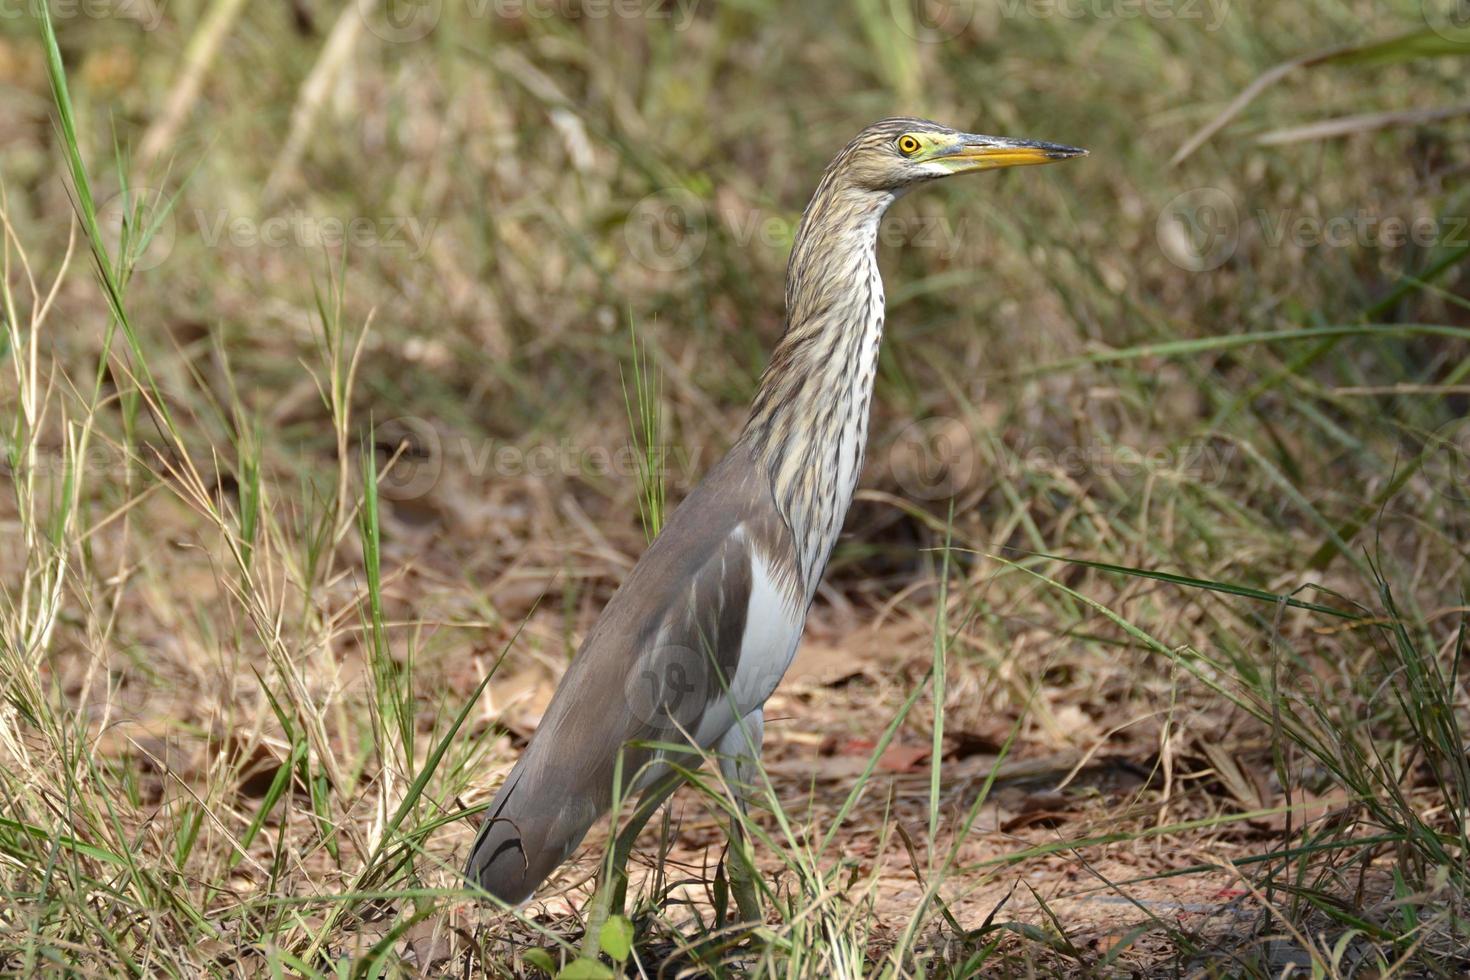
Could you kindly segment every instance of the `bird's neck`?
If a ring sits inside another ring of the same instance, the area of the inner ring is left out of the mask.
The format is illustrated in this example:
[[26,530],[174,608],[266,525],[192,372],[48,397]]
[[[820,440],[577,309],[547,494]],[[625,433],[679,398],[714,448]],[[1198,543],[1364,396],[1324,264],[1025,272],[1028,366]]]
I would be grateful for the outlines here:
[[877,262],[878,225],[894,196],[864,191],[831,189],[825,180],[806,210],[787,266],[787,326],[764,375],[741,441],[770,477],[775,503],[795,536],[800,577],[810,600],[841,528],[860,474],[866,442],[871,398],[884,324],[884,293]]

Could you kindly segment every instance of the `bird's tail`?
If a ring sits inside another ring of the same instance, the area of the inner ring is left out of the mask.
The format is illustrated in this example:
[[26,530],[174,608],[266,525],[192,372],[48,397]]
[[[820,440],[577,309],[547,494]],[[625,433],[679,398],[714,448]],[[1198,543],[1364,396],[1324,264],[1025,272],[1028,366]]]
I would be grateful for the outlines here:
[[538,886],[568,857],[609,804],[596,798],[604,794],[589,794],[584,787],[568,786],[558,773],[536,765],[532,749],[515,767],[488,809],[468,859],[465,874],[470,887],[478,887],[510,905],[519,905],[529,900]]

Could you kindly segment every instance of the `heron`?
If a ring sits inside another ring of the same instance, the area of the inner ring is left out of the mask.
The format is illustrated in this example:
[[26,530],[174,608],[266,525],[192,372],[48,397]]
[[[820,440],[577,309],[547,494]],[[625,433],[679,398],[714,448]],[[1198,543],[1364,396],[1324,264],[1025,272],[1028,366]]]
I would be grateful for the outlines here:
[[[691,770],[675,748],[715,757],[723,781],[744,811],[752,793],[764,731],[763,707],[794,658],[811,603],[842,527],[862,469],[886,310],[877,254],[879,223],[894,200],[919,185],[958,174],[1085,157],[1086,150],[1054,143],[971,134],[918,118],[894,117],[871,124],[847,144],[826,168],[802,216],[787,265],[784,329],[760,382],[746,423],[729,450],[679,505],[606,605],[570,663],[526,749],[489,805],[465,867],[468,884],[511,906],[525,903],[617,800],[639,800],[614,840],[609,867],[618,878],[608,901],[621,904],[628,856],[640,829]],[[730,888],[743,921],[758,921],[762,915],[752,863],[728,861]],[[740,821],[731,819],[731,844],[740,843]]]

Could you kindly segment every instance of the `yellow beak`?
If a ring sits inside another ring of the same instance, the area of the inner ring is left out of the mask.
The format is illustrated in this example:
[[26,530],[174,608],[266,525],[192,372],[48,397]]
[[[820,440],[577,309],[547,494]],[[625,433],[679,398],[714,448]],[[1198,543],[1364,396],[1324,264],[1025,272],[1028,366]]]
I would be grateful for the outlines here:
[[941,151],[933,157],[934,161],[950,166],[955,173],[1019,166],[1044,164],[1089,155],[1087,150],[1075,147],[1045,142],[966,134],[950,147]]

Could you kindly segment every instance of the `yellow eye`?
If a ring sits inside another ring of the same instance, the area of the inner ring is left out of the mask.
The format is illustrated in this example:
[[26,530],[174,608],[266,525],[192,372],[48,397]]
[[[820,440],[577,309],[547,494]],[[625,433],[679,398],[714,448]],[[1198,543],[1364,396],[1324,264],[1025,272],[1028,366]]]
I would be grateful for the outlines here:
[[914,135],[902,135],[897,142],[897,146],[900,152],[907,156],[911,156],[920,150],[921,145],[919,140]]

